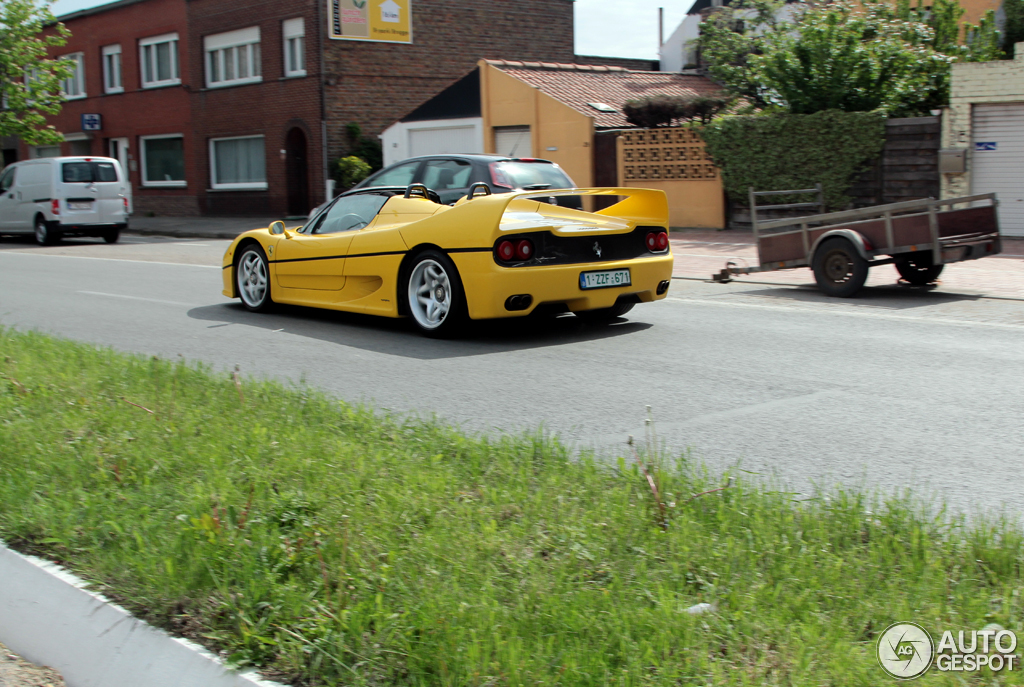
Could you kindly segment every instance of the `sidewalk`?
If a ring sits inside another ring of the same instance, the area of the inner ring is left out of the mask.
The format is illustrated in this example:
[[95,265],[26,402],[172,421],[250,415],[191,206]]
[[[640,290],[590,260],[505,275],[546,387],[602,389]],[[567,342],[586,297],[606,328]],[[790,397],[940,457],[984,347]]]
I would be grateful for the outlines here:
[[[683,230],[670,233],[675,262],[674,277],[708,280],[725,266],[726,261],[732,260],[743,266],[758,266],[757,250],[751,231],[735,230]],[[952,264],[946,267],[938,281],[942,291],[964,293],[980,292],[989,297],[1024,299],[1024,238],[1009,238],[1003,237],[1003,253],[992,257]],[[807,267],[735,277],[736,283],[757,283],[779,285],[815,286],[812,272]],[[895,284],[900,277],[891,264],[870,269],[867,286]]]
[[[279,217],[149,217],[137,215],[130,216],[127,233],[168,236],[183,238],[203,238],[232,239],[242,233],[251,229],[267,227],[271,222],[283,218]],[[298,226],[302,224],[302,220],[286,221],[288,227]]]

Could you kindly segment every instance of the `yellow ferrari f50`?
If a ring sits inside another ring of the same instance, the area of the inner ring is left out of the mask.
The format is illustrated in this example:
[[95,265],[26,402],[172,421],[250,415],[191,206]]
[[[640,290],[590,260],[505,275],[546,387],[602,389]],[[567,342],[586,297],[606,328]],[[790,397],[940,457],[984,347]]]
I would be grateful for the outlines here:
[[[440,204],[435,193],[423,186],[369,188],[343,194],[319,210],[302,228],[288,229],[280,222],[239,235],[228,248],[223,259],[224,296],[239,298],[248,309],[262,312],[276,302],[393,317],[409,316],[425,334],[435,336],[451,335],[467,320],[524,316],[541,306],[567,310],[587,319],[610,319],[623,315],[635,304],[665,298],[674,265],[667,234],[668,208],[664,192],[630,187],[494,194],[481,182],[453,206]],[[558,196],[581,196],[594,206],[602,196],[607,207],[589,213],[555,204]]]

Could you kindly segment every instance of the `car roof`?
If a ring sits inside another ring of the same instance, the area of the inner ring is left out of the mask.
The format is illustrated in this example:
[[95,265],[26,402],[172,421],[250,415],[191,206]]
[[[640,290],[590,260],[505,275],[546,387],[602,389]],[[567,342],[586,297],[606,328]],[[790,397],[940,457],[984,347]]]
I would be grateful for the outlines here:
[[398,164],[411,161],[417,161],[433,159],[454,159],[487,163],[501,161],[522,161],[552,163],[549,160],[537,158],[515,158],[507,156],[494,154],[475,154],[445,153],[443,154],[434,154],[418,156],[407,158],[386,167],[385,168]]

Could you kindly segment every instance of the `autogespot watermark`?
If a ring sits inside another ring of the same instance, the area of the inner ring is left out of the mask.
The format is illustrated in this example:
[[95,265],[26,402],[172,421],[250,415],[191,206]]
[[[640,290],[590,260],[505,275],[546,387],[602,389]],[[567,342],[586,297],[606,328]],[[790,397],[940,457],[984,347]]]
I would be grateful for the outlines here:
[[994,672],[1011,671],[1020,668],[1020,657],[1013,653],[1018,645],[1015,633],[997,626],[988,626],[984,629],[973,631],[944,631],[937,645],[924,627],[914,622],[899,622],[890,626],[879,636],[876,649],[879,664],[888,675],[901,680],[910,680],[921,676],[934,665],[937,670],[944,672],[973,672],[986,668]]

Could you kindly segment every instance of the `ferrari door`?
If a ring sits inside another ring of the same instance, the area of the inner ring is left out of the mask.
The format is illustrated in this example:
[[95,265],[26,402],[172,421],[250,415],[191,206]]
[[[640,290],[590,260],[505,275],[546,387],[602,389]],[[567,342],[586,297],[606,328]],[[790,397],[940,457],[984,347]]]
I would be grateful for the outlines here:
[[355,232],[369,224],[387,200],[387,196],[370,194],[339,197],[329,208],[314,218],[310,227],[302,232],[287,231],[275,248],[276,254],[271,258],[282,300],[303,302],[330,303],[346,300],[343,295],[346,279],[344,275],[345,260]]

